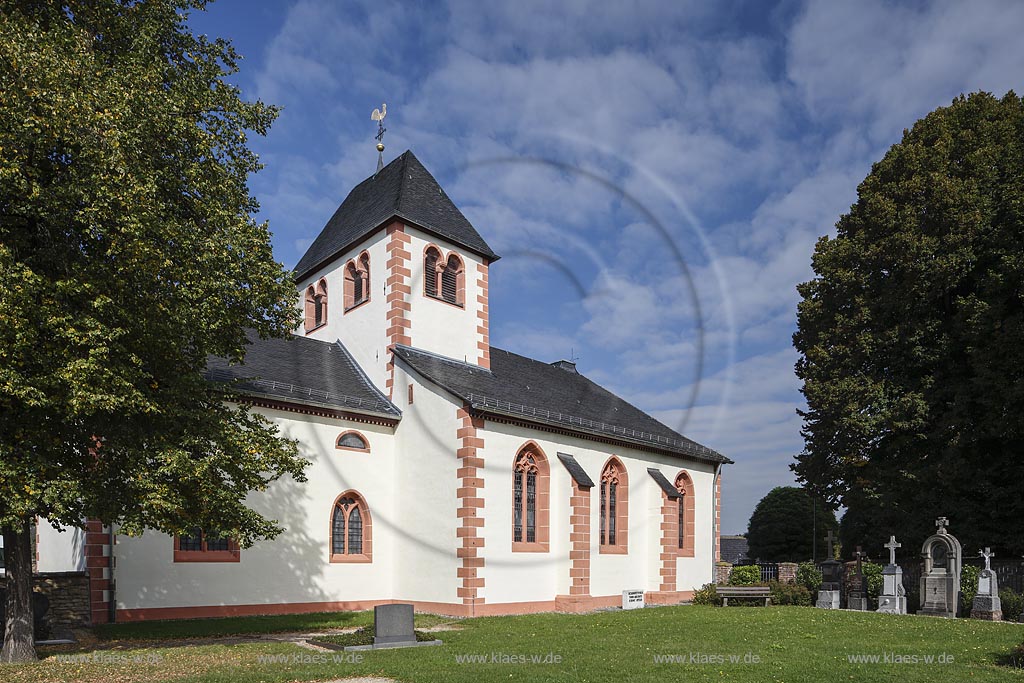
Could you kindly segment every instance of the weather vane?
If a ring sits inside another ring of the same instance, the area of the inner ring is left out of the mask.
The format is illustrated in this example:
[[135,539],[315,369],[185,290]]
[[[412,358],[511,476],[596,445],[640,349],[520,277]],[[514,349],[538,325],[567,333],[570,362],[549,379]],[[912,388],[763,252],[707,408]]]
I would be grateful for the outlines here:
[[371,120],[378,122],[378,131],[375,138],[378,141],[376,146],[379,154],[377,169],[378,173],[383,167],[383,152],[385,148],[383,141],[383,137],[386,130],[383,124],[384,119],[387,113],[386,103],[382,103],[381,108],[373,111],[371,115]]

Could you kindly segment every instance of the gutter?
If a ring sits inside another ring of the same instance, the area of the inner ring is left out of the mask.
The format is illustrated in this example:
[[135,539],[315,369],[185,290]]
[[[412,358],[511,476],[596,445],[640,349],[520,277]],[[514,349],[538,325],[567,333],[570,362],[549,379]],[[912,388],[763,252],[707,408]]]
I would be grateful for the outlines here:
[[711,554],[711,583],[716,582],[717,568],[720,538],[718,516],[715,512],[721,509],[721,502],[719,499],[718,488],[721,476],[721,470],[723,463],[717,463],[714,470],[713,487],[712,491],[714,503],[712,511],[712,542],[713,546]]

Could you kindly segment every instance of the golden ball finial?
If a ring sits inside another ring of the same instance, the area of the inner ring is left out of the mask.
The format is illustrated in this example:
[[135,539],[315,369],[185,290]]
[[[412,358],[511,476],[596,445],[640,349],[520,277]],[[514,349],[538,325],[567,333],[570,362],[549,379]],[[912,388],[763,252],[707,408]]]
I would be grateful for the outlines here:
[[376,146],[378,152],[383,152],[385,148],[384,144],[379,142]]

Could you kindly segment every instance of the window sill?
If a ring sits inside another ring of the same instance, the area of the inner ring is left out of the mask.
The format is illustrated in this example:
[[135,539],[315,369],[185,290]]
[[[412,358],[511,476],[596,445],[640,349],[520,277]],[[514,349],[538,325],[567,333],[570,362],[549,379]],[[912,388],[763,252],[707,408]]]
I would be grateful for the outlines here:
[[464,310],[465,308],[464,303],[457,303],[449,301],[439,296],[427,293],[423,293],[426,298]]
[[625,545],[607,545],[603,544],[599,546],[599,554],[616,554],[623,555],[628,554],[628,547]]
[[330,554],[330,563],[368,563],[372,562],[371,556],[364,554]]
[[310,334],[327,326],[327,322],[325,321],[313,327],[305,329],[305,334]]
[[357,309],[370,302],[370,298],[369,297],[348,307],[344,309],[343,314],[348,314],[348,313]]
[[513,541],[512,546],[512,552],[538,553],[543,552],[549,552],[549,544],[547,541],[539,542],[519,542]]
[[370,453],[370,448],[359,448],[346,446],[336,445],[334,449],[339,450],[354,452],[365,453]]
[[216,551],[188,551],[174,550],[173,561],[177,563],[203,562],[210,563],[240,562],[240,550]]

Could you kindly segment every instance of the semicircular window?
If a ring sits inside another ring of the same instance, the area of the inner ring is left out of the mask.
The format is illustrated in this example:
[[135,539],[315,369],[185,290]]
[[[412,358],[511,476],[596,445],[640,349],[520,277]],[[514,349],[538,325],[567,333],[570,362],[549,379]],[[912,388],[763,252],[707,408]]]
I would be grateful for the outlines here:
[[338,437],[337,446],[343,448],[348,448],[362,450],[368,450],[369,447],[367,441],[359,434],[355,432],[347,432]]

